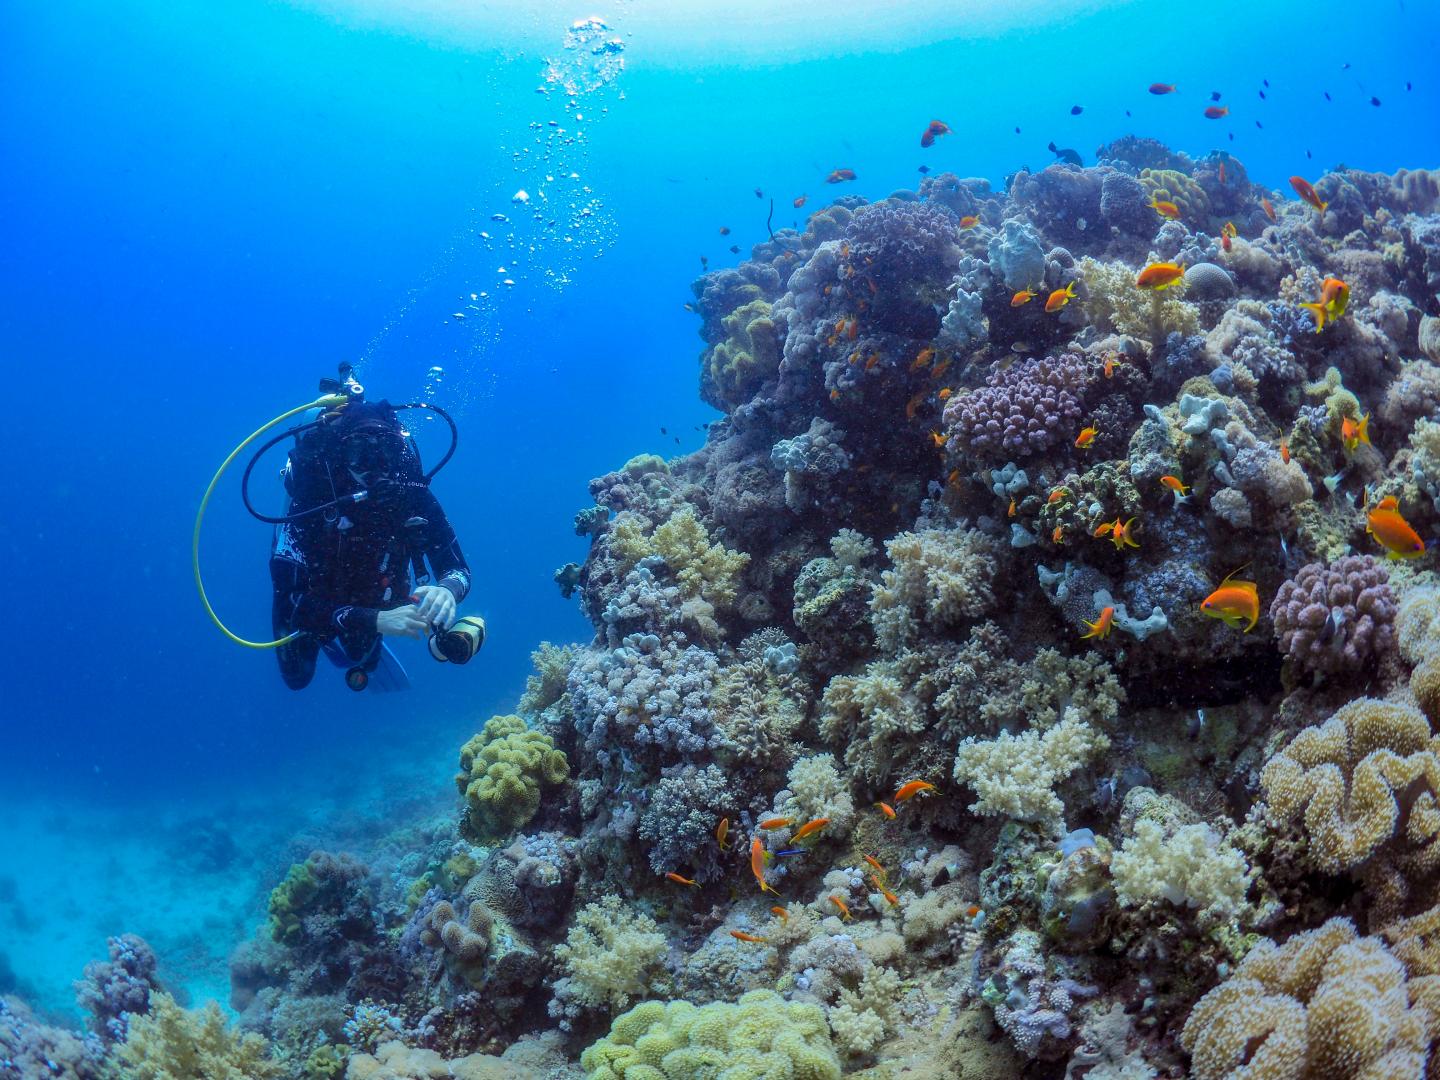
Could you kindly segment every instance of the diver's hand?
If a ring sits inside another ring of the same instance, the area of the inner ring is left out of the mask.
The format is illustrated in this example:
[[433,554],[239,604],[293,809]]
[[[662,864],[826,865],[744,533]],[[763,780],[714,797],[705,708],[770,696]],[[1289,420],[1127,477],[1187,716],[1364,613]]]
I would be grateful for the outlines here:
[[379,633],[386,636],[402,636],[414,638],[424,638],[429,628],[427,621],[420,616],[418,608],[413,604],[378,612],[376,624]]
[[418,602],[419,617],[438,631],[449,630],[455,619],[457,606],[453,593],[447,587],[436,585],[429,585],[417,588],[412,598]]

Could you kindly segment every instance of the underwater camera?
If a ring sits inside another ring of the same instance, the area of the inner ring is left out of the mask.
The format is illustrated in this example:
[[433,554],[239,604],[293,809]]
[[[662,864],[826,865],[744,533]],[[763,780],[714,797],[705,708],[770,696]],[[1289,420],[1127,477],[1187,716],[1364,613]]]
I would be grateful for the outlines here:
[[440,662],[448,662],[460,665],[468,663],[484,644],[486,633],[485,621],[477,616],[466,616],[457,620],[448,631],[432,634],[427,642],[429,651],[433,658]]

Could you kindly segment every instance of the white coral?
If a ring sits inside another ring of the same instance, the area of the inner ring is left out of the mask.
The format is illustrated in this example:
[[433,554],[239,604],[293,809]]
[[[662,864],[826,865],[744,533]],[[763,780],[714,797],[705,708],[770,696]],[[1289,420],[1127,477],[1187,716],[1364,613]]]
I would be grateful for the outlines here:
[[1056,825],[1062,820],[1063,806],[1052,788],[1109,746],[1108,737],[1084,723],[1075,709],[1070,708],[1056,726],[1042,733],[1030,730],[1014,736],[1004,732],[996,740],[980,741],[969,737],[959,748],[954,769],[955,780],[969,785],[979,796],[968,808],[974,812]]
[[1245,896],[1254,874],[1241,855],[1205,823],[1180,827],[1167,838],[1164,829],[1157,822],[1141,820],[1112,859],[1111,868],[1119,901],[1124,906],[1135,906],[1148,900],[1162,899],[1178,906],[1203,909],[1206,915],[1235,918],[1245,906]]

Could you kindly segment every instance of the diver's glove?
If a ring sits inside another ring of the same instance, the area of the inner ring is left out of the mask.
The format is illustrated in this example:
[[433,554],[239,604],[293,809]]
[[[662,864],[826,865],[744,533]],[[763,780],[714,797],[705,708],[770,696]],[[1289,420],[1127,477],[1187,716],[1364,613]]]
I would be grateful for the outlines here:
[[479,651],[485,641],[486,629],[484,620],[477,616],[466,616],[456,621],[449,630],[433,634],[428,641],[428,648],[433,658],[441,663],[447,661],[457,664],[465,664]]

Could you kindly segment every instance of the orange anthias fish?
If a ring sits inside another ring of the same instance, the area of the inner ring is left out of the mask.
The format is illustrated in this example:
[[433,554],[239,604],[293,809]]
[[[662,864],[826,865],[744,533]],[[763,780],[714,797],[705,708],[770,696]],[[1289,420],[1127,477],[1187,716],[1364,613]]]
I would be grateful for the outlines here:
[[805,204],[807,200],[807,195],[803,194],[793,201],[793,207],[797,209],[802,208]]
[[1014,518],[1017,513],[1017,506],[1016,499],[1012,496],[1007,509],[1007,518]]
[[1367,512],[1367,531],[1387,552],[1387,558],[1393,560],[1407,560],[1421,557],[1425,552],[1425,543],[1398,510],[1398,500],[1393,496],[1387,496]]
[[1222,160],[1218,165],[1218,182],[1222,185],[1226,183],[1226,173],[1225,164]]
[[1343,418],[1341,428],[1341,435],[1342,443],[1347,452],[1354,452],[1361,443],[1372,446],[1368,431],[1369,413],[1362,413],[1358,422],[1348,416]]
[[1081,635],[1081,640],[1094,638],[1102,641],[1111,633],[1115,608],[1111,606],[1105,606],[1101,611],[1097,620],[1093,622],[1082,620],[1089,631]]
[[852,921],[852,916],[849,907],[842,899],[832,894],[828,898],[839,910],[844,921]]
[[778,896],[778,892],[766,882],[764,874],[767,854],[764,844],[758,836],[751,840],[751,866],[752,872],[761,888],[762,892],[769,892]]
[[846,330],[847,339],[852,341],[856,339],[858,332],[858,320],[852,318],[848,322]]
[[908,399],[905,409],[905,413],[907,420],[913,420],[919,406],[926,396],[924,390]]
[[1047,505],[1051,505],[1070,496],[1066,487],[1058,487],[1049,493],[1047,500]]
[[943,448],[948,441],[949,436],[936,431],[931,433],[931,437],[933,444],[936,448]]
[[727,841],[730,825],[728,817],[723,817],[717,826],[715,833],[715,837],[722,852],[728,850],[728,845]]
[[1217,588],[1201,602],[1201,613],[1219,619],[1234,630],[1244,624],[1244,632],[1248,632],[1255,626],[1259,616],[1259,602],[1257,585],[1253,582],[1234,579],[1234,574],[1241,571],[1237,570],[1226,577]]
[[795,832],[792,838],[792,842],[795,842],[817,833],[828,825],[830,819],[825,817],[821,817],[808,822]]
[[1074,282],[1070,282],[1062,289],[1057,289],[1051,292],[1045,303],[1045,312],[1051,312],[1058,311],[1066,306],[1070,300],[1075,297]]
[[913,780],[902,785],[897,791],[894,797],[894,802],[904,802],[919,794],[932,792],[936,790],[933,784],[920,780]]
[[1261,202],[1262,207],[1267,216],[1272,223],[1278,221],[1272,202],[1266,197],[1262,197]]
[[950,387],[943,387],[937,393],[937,398],[942,402],[946,401],[951,396],[953,392]]
[[1038,295],[1037,289],[1032,288],[1027,288],[1013,294],[1010,302],[1010,306],[1015,307],[1023,306]]
[[777,906],[770,907],[771,914],[782,920],[782,923],[788,923],[788,912],[785,907]]
[[1211,119],[1218,119],[1229,115],[1229,111],[1228,107],[1211,105],[1204,110],[1204,117]]
[[1188,501],[1188,495],[1189,487],[1182,482],[1178,477],[1170,475],[1160,477],[1160,483],[1174,494],[1176,504]]
[[668,872],[664,875],[669,880],[682,885],[690,887],[699,888],[699,884],[695,881],[684,877],[675,872]]
[[919,352],[909,367],[909,372],[916,372],[930,363],[935,354],[935,350],[932,346],[927,346]]
[[893,819],[897,816],[895,810],[887,802],[879,801],[875,805],[887,819]]
[[874,369],[879,363],[881,358],[879,352],[874,352],[868,357],[864,366],[864,370],[869,371]]
[[1181,212],[1177,204],[1171,201],[1165,200],[1157,200],[1153,199],[1149,204],[1160,216],[1167,219],[1178,220],[1181,216]]
[[1288,181],[1301,199],[1309,204],[1319,212],[1322,218],[1325,210],[1328,206],[1328,202],[1322,200],[1311,184],[1300,176],[1291,176]]
[[1098,428],[1092,425],[1083,428],[1075,440],[1074,447],[1081,449],[1089,449],[1099,433]]
[[1299,306],[1311,312],[1316,323],[1315,332],[1319,333],[1327,323],[1337,321],[1344,313],[1348,305],[1349,287],[1344,281],[1334,278],[1326,278],[1323,282],[1320,299],[1315,302],[1302,302]]
[[1145,267],[1137,277],[1135,283],[1138,288],[1158,291],[1172,286],[1183,279],[1185,268],[1183,264],[1167,263],[1155,263]]
[[862,856],[865,862],[883,876],[886,872],[882,864],[872,856],[866,854]]
[[1108,379],[1113,378],[1116,369],[1123,361],[1114,355],[1109,355],[1105,359],[1102,365],[1102,370],[1104,377]]
[[925,130],[920,139],[920,145],[925,148],[932,146],[936,138],[948,134],[952,131],[944,122],[937,120],[932,120]]
[[1231,251],[1233,238],[1238,235],[1238,230],[1232,222],[1227,222],[1222,227],[1220,231],[1223,250],[1227,252]]
[[1176,92],[1176,85],[1172,84],[1152,83],[1148,88],[1150,93],[1154,95],[1166,95]]
[[854,170],[846,168],[832,170],[826,179],[826,183],[833,184],[856,180],[856,174]]
[[758,828],[769,830],[783,828],[793,823],[793,819],[786,817],[775,817],[759,821]]
[[967,230],[976,227],[980,222],[980,218],[975,215],[965,215],[960,218],[959,227],[962,230]]
[[1140,546],[1133,536],[1132,526],[1136,519],[1132,517],[1122,524],[1118,517],[1110,526],[1111,540],[1118,549],[1122,550],[1126,547],[1138,548]]
[[767,938],[740,931],[733,930],[728,932],[731,936],[739,941],[754,943],[767,943]]
[[887,889],[883,882],[876,875],[872,874],[869,877],[871,881],[881,893],[889,904],[893,906],[898,906],[898,898],[894,893]]
[[1062,525],[1058,525],[1053,529],[1051,537],[1052,543],[1059,545],[1064,543],[1064,529]]
[[938,379],[943,376],[950,366],[952,357],[946,356],[933,366],[931,373],[932,378]]
[[1291,454],[1286,440],[1282,439],[1279,445],[1279,452],[1283,462],[1288,465],[1291,459]]

